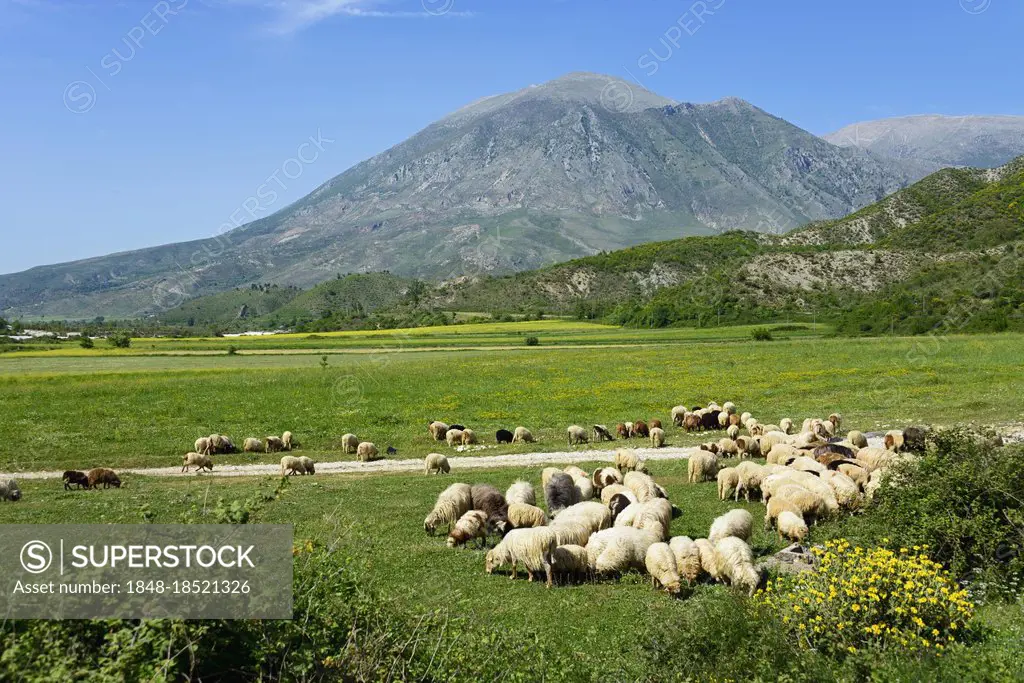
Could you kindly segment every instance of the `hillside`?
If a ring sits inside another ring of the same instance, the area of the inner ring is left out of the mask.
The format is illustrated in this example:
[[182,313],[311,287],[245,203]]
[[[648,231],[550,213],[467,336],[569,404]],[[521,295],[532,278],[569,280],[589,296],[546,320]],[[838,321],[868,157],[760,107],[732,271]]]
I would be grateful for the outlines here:
[[344,273],[389,271],[399,276],[440,280],[465,275],[498,274],[534,269],[548,264],[647,242],[734,229],[778,231],[819,219],[837,218],[886,196],[909,182],[904,169],[859,149],[837,147],[744,101],[731,98],[708,104],[676,104],[625,81],[594,74],[572,74],[544,84],[478,101],[429,126],[402,143],[349,169],[283,210],[213,239],[158,247],[0,275],[0,314],[57,318],[143,317],[177,306],[182,300],[262,283],[309,287]]

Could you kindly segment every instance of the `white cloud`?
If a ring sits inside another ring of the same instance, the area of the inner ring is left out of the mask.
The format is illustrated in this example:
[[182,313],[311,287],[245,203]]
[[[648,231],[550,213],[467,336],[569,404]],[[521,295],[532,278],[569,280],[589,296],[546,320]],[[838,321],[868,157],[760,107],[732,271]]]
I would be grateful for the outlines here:
[[219,4],[259,10],[272,15],[267,28],[275,33],[284,34],[295,33],[324,20],[338,16],[361,18],[420,18],[438,16],[471,16],[471,12],[455,11],[454,6],[458,0],[413,0],[414,10],[389,8],[388,0],[218,0],[207,0],[207,4]]

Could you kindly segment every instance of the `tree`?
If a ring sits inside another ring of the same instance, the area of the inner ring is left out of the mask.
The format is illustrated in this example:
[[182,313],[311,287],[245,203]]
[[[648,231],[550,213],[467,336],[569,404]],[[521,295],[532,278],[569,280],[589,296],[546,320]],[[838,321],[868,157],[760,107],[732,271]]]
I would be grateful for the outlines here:
[[129,348],[131,344],[131,336],[129,332],[125,331],[112,334],[108,337],[109,343],[116,348]]
[[94,343],[92,339],[87,335],[83,334],[80,338],[79,343],[82,348],[86,349],[90,349],[94,348]]

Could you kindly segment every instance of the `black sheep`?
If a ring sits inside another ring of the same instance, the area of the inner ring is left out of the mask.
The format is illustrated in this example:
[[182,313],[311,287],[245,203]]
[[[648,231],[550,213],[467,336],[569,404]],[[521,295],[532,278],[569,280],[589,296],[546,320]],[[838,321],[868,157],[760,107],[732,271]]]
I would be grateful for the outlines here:
[[64,489],[69,490],[74,485],[80,489],[89,487],[89,483],[87,475],[85,473],[78,471],[64,471],[62,478],[64,482]]
[[497,444],[508,444],[512,443],[513,437],[513,433],[506,429],[498,429],[495,436]]

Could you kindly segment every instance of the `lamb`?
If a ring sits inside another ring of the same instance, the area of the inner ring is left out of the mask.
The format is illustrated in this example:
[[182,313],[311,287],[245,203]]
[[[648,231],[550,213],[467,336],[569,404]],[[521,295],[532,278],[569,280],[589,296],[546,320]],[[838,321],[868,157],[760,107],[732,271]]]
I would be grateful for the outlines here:
[[847,435],[847,441],[858,449],[868,447],[868,441],[865,435],[861,431],[855,430],[851,430]]
[[529,528],[547,525],[547,519],[543,510],[533,505],[521,503],[509,503],[507,511],[507,516],[509,521],[513,528]]
[[293,448],[293,434],[289,431],[285,431],[282,435],[281,439],[285,450],[290,452]]
[[592,425],[594,433],[594,438],[596,442],[607,441],[613,441],[614,437],[605,425],[596,424]]
[[793,434],[794,428],[794,424],[791,418],[784,418],[779,421],[779,427],[781,431],[788,435]]
[[512,432],[506,429],[498,429],[495,434],[496,443],[501,444],[512,444],[514,436]]
[[366,462],[378,459],[379,457],[379,453],[377,447],[371,442],[361,442],[357,447],[356,455],[358,460],[362,462]]
[[774,431],[766,432],[759,436],[759,445],[762,453],[769,453],[776,444],[789,444],[789,437],[784,433],[775,429]]
[[631,471],[641,471],[645,469],[643,461],[637,453],[630,449],[617,449],[614,458],[614,465],[620,472],[624,474]]
[[702,452],[690,456],[688,460],[688,483],[695,483],[709,481],[716,476],[719,468],[718,460],[715,454],[711,453]]
[[601,490],[601,499],[602,503],[610,507],[612,499],[617,495],[624,495],[629,499],[629,503],[638,502],[635,494],[628,488],[621,484],[612,484]]
[[212,445],[208,437],[199,437],[194,443],[194,452],[206,455],[210,454]]
[[570,523],[578,523],[583,525],[592,533],[612,526],[612,511],[604,505],[595,501],[585,501],[570,506],[560,511],[555,519],[555,525],[562,525]]
[[351,433],[346,433],[341,437],[343,452],[349,454],[356,453],[360,441],[357,436]]
[[281,471],[281,476],[304,475],[305,473],[305,467],[298,457],[292,456],[283,456],[280,461]]
[[592,482],[596,492],[600,492],[606,487],[616,483],[620,483],[624,480],[620,471],[613,467],[607,467],[596,469],[592,476]]
[[785,539],[797,543],[804,543],[809,533],[808,527],[801,516],[797,512],[790,510],[784,510],[778,515],[777,522],[778,535],[781,540]]
[[436,453],[430,453],[425,458],[425,474],[438,474],[442,473],[446,474],[450,473],[450,465],[446,456]]
[[12,479],[7,479],[5,480],[0,480],[0,501],[5,501],[18,502],[22,497],[22,493],[16,481]]
[[779,486],[772,495],[768,497],[767,510],[765,521],[766,528],[770,528],[771,523],[783,509],[789,509],[798,513],[807,520],[813,523],[820,517],[826,516],[827,510],[821,498],[813,492],[798,485],[790,483]]
[[76,486],[80,489],[84,488],[88,488],[88,479],[85,473],[78,471],[65,471],[62,476],[64,483],[64,489],[69,490],[72,486]]
[[485,570],[489,575],[497,568],[505,564],[511,564],[512,568],[511,578],[515,579],[518,563],[523,563],[529,574],[529,581],[533,580],[535,572],[544,571],[546,575],[546,584],[549,588],[552,584],[552,562],[554,551],[557,546],[554,532],[548,526],[528,529],[517,529],[510,531],[498,545],[487,553],[485,561]]
[[477,443],[477,438],[473,430],[468,428],[462,431],[461,440],[462,445],[472,445]]
[[510,504],[520,504],[534,506],[536,505],[536,495],[533,485],[526,481],[518,480],[509,487],[505,494],[506,501]]
[[441,441],[445,439],[449,426],[445,423],[438,421],[431,421],[428,426],[428,432],[435,441]]
[[684,536],[678,536],[670,539],[669,546],[676,562],[677,570],[681,578],[692,584],[699,580],[703,571],[700,559],[700,553],[696,545],[691,538]]
[[617,527],[600,531],[591,536],[586,545],[589,566],[598,573],[603,574],[622,573],[632,568],[642,571],[646,569],[646,556],[648,548],[659,540],[655,533],[629,527]]
[[589,575],[589,565],[585,546],[576,544],[557,545],[552,555],[552,569],[556,576],[565,577],[579,577]]
[[689,412],[685,406],[681,405],[677,405],[671,409],[671,420],[676,427],[682,427],[684,421],[685,415]]
[[454,483],[440,493],[432,510],[424,520],[424,529],[428,534],[433,535],[437,527],[443,524],[450,528],[460,517],[472,508],[472,488],[469,484],[461,483]]
[[659,494],[656,484],[651,476],[643,472],[631,471],[626,474],[623,481],[624,485],[636,495],[638,501],[642,503],[658,498]]
[[577,425],[572,425],[567,429],[568,439],[568,445],[571,446],[581,444],[585,444],[589,442],[589,436],[586,430]]
[[209,455],[200,454],[195,452],[190,452],[184,456],[181,472],[187,472],[190,467],[194,466],[198,472],[204,469],[211,471],[213,470],[213,462]]
[[274,452],[279,452],[285,450],[284,443],[280,437],[274,436],[267,436],[265,439],[265,452],[269,453]]
[[708,540],[714,543],[731,536],[749,542],[753,525],[753,517],[748,511],[741,509],[733,509],[715,519],[710,528]]
[[574,485],[577,493],[576,497],[578,501],[588,501],[594,498],[594,490],[593,485],[589,478],[584,476],[574,478]]
[[803,510],[801,506],[791,500],[778,496],[768,500],[763,524],[765,531],[769,530],[777,525],[777,521],[781,514],[788,511],[798,516],[803,521]]
[[749,596],[753,595],[761,581],[761,575],[754,567],[752,550],[746,542],[739,538],[731,536],[714,543],[719,561],[720,572],[729,582],[732,586],[740,588],[746,591]]
[[116,473],[112,470],[107,468],[95,468],[88,471],[87,476],[88,484],[88,488],[93,489],[98,489],[99,484],[103,484],[104,489],[112,487],[117,488],[121,488],[122,484],[120,479]]
[[569,475],[560,471],[551,475],[544,487],[545,499],[549,513],[554,516],[560,511],[578,502],[577,493],[573,479]]
[[665,434],[664,430],[658,427],[650,428],[650,440],[652,448],[661,448],[665,442]]
[[265,449],[262,442],[259,438],[249,437],[243,441],[243,451],[249,453],[261,452]]
[[649,430],[649,426],[643,421],[636,421],[633,426],[633,435],[640,438],[649,438],[650,434]]
[[668,543],[660,542],[649,545],[645,557],[645,568],[652,578],[652,585],[656,586],[660,583],[663,588],[670,593],[675,594],[679,593],[681,589],[681,581],[674,555]]
[[512,442],[515,443],[534,443],[534,438],[531,432],[525,427],[520,426],[515,429]]
[[720,500],[725,500],[733,495],[734,491],[738,496],[739,477],[737,468],[727,467],[719,470],[717,474],[718,494]]
[[310,458],[306,456],[300,456],[298,459],[303,470],[302,474],[311,475],[315,475],[315,465],[314,461]]
[[731,425],[727,428],[726,433],[730,440],[735,441],[739,436],[740,430],[737,425]]
[[899,452],[903,450],[905,442],[904,433],[899,430],[889,430],[884,437],[884,444],[886,449],[890,451]]
[[446,542],[449,548],[465,545],[471,540],[476,539],[481,547],[486,540],[487,532],[487,517],[485,513],[479,510],[470,510],[463,514],[457,521],[454,527],[450,532]]
[[446,431],[445,440],[450,447],[454,447],[462,443],[463,431],[458,429],[451,428]]

